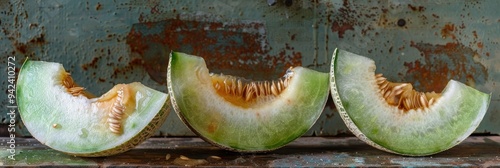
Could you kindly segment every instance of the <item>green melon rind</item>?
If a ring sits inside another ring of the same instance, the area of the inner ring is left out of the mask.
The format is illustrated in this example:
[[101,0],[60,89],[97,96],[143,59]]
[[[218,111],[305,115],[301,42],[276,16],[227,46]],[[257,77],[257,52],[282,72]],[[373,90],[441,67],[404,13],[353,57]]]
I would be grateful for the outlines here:
[[[64,109],[65,103],[53,102],[46,104],[46,102],[51,100],[56,101],[61,100],[61,95],[54,95],[54,91],[46,88],[61,87],[52,82],[55,74],[65,70],[60,64],[47,62],[26,60],[23,64],[20,71],[17,82],[16,95],[20,115],[26,127],[33,137],[42,143],[54,149],[71,155],[89,157],[96,157],[113,155],[127,151],[148,138],[155,133],[166,119],[170,111],[169,95],[149,88],[139,83],[136,87],[141,87],[141,93],[148,93],[151,97],[142,98],[143,106],[138,106],[142,112],[134,112],[127,120],[123,126],[125,129],[130,128],[143,128],[139,129],[127,130],[120,136],[115,135],[108,130],[94,131],[90,129],[86,137],[94,137],[95,141],[103,141],[100,144],[90,143],[86,145],[77,145],[78,139],[75,134],[79,134],[78,130],[72,129],[73,125],[79,125],[74,123],[65,123],[64,119],[71,119],[72,115],[63,115],[60,109]],[[53,121],[58,124],[61,124],[61,131],[64,131],[67,136],[60,136],[61,132],[56,133],[51,136],[59,135],[57,140],[53,140],[47,135],[51,135],[50,131],[52,123],[46,121]],[[81,116],[76,116],[72,120],[85,122],[85,118]],[[81,97],[74,100],[86,102],[85,98]],[[76,141],[67,140],[72,138]],[[70,108],[65,111],[73,110]],[[102,125],[98,127],[106,127]],[[43,111],[43,114],[38,113]]]
[[[486,113],[490,101],[491,95],[483,93],[454,80],[450,81],[442,93],[443,95],[428,111],[414,110],[407,112],[411,115],[404,115],[399,122],[394,119],[398,110],[386,111],[380,109],[388,109],[389,105],[383,101],[381,95],[376,93],[376,87],[374,74],[375,68],[375,63],[371,59],[341,50],[336,49],[333,55],[330,74],[330,79],[331,93],[335,104],[343,120],[352,133],[361,140],[372,146],[381,150],[397,154],[411,156],[421,156],[430,155],[444,151],[460,143],[471,134],[477,127]],[[418,122],[418,120],[426,119],[426,115],[431,115],[436,122],[429,123],[423,122]],[[425,130],[415,130],[416,126],[422,127],[422,124],[427,124],[429,128]],[[361,94],[369,92],[380,97],[369,96],[371,94]],[[448,118],[439,116],[453,116]],[[350,58],[339,58],[341,56]],[[355,76],[362,73],[363,75]],[[392,132],[399,132],[399,134]]]
[[[309,130],[319,117],[325,106],[329,92],[328,73],[322,73],[296,66],[296,71],[287,89],[281,93],[283,97],[272,102],[276,108],[271,105],[264,105],[251,110],[243,110],[227,102],[216,94],[211,83],[200,83],[196,78],[209,78],[208,70],[202,58],[172,51],[169,63],[167,77],[169,94],[171,95],[172,106],[180,118],[192,131],[211,144],[228,150],[240,152],[262,152],[274,150],[283,146],[299,137]],[[217,130],[211,133],[206,129],[212,122],[217,124]],[[260,120],[254,113],[262,109]],[[290,100],[292,103],[287,104],[284,99]],[[230,110],[221,110],[221,107],[226,107]]]

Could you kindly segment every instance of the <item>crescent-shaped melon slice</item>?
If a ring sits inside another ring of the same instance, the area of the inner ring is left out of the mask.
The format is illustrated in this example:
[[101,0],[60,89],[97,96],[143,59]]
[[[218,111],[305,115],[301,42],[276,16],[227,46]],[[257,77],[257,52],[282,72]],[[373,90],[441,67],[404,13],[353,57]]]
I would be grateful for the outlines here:
[[442,93],[430,92],[424,93],[413,90],[412,85],[408,83],[392,83],[380,74],[375,74],[375,62],[369,58],[338,49],[333,53],[330,75],[331,94],[342,118],[348,127],[358,138],[375,147],[382,150],[403,155],[418,156],[434,154],[448,149],[458,144],[470,135],[477,127],[486,113],[490,100],[490,95],[479,91],[451,79]]
[[209,142],[225,149],[242,152],[257,152],[274,150],[287,144],[302,135],[309,130],[319,117],[325,106],[329,92],[328,74],[301,67],[290,68],[283,77],[273,81],[253,81],[234,76],[210,73],[203,58],[178,52],[172,52],[168,70],[167,79],[173,107],[182,120],[196,133]]

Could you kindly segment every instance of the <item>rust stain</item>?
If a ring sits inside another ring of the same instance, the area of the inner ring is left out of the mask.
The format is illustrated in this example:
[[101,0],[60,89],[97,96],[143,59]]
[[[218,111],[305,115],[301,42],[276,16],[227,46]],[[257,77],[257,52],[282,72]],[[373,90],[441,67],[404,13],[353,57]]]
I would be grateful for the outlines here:
[[482,42],[478,42],[477,45],[479,49],[483,49],[484,46]]
[[28,54],[29,51],[31,47],[37,46],[41,46],[47,43],[46,39],[45,38],[45,34],[40,34],[40,35],[33,38],[27,42],[25,43],[18,42],[17,39],[13,44],[14,48],[19,52],[22,54]]
[[15,43],[13,44],[16,50],[23,54],[26,54],[27,52],[27,50],[28,46],[24,43],[20,43],[16,41],[17,42],[13,42]]
[[[108,48],[103,48],[99,49],[95,49],[94,51],[95,55],[89,62],[81,64],[80,66],[83,70],[87,71],[91,69],[97,70],[103,64],[105,64],[105,66],[113,67],[113,72],[109,78],[119,78],[117,77],[122,76],[126,79],[128,79],[128,75],[133,74],[135,69],[143,66],[143,60],[132,56],[126,64],[127,65],[121,65],[123,64],[118,65],[114,62],[109,60],[111,53],[112,49]],[[122,62],[124,58],[121,55],[118,59],[118,62]],[[103,82],[107,80],[103,78],[98,78],[98,81]],[[98,74],[94,72],[93,75],[95,76]]]
[[352,24],[346,23],[340,23],[336,21],[334,21],[332,27],[332,31],[334,32],[338,32],[338,36],[339,38],[343,38],[346,31],[349,30],[354,30],[354,26]]
[[[150,22],[135,24],[127,36],[126,41],[132,52],[137,54],[143,63],[142,65],[151,77],[158,83],[165,83],[168,60],[168,52],[173,51],[177,51],[200,56],[205,59],[208,68],[212,71],[233,75],[242,76],[249,78],[259,78],[280,74],[284,74],[286,68],[293,66],[300,66],[302,58],[301,53],[286,45],[280,50],[278,54],[271,54],[271,48],[266,38],[264,23],[258,22],[232,23],[210,22],[186,20],[182,20],[178,18],[170,19],[157,22]],[[253,76],[248,76],[250,71]]]
[[151,11],[150,9],[151,14],[157,14],[161,13],[159,9],[159,4],[155,4],[152,8],[151,6]]
[[41,34],[37,37],[35,37],[30,40],[29,43],[41,45],[44,44],[46,44],[45,35],[46,34]]
[[480,55],[471,48],[459,43],[448,43],[444,45],[436,45],[425,43],[416,43],[412,42],[410,46],[419,50],[423,58],[423,62],[417,60],[413,62],[405,62],[404,65],[407,69],[406,76],[411,79],[405,79],[408,81],[414,81],[419,82],[414,86],[421,91],[435,91],[439,92],[442,91],[450,79],[459,80],[469,85],[473,85],[476,83],[483,83],[487,80],[488,74],[486,67],[479,63],[474,61],[473,57]]
[[90,61],[92,62],[86,63],[81,65],[81,68],[86,71],[90,68],[95,68],[93,69],[97,68],[97,65],[99,64],[97,64],[100,59],[100,57],[95,57]]
[[[132,28],[127,37],[127,45],[128,43],[131,50],[131,52],[141,54],[139,55],[143,55],[145,50],[146,51],[149,48],[147,44],[145,44],[145,41],[141,41],[142,35],[142,33],[138,31],[135,30],[135,28]],[[134,45],[131,45],[132,44]]]
[[95,8],[95,10],[99,10],[102,9],[102,5],[98,2]]
[[333,20],[333,22],[331,28],[332,32],[337,32],[339,38],[343,38],[346,31],[350,30],[354,30],[354,26],[360,24],[357,18],[361,16],[354,16],[359,14],[355,11],[357,10],[352,9],[353,7],[349,2],[348,0],[344,0],[343,2],[343,6],[338,10],[338,14],[333,16],[337,17],[333,19],[327,18],[330,20],[328,21]]
[[[119,66],[114,67],[113,72],[113,73],[111,76],[111,78],[116,78],[121,75],[123,75],[125,78],[126,79],[128,78],[127,74],[130,73],[134,73],[132,72],[136,69],[134,68],[142,67],[143,65],[144,64],[142,59],[141,58],[137,58],[133,57],[128,63],[126,66],[117,67]],[[165,66],[167,65],[165,64],[164,64]]]
[[408,4],[408,9],[409,7],[412,11],[416,11],[421,12],[425,10],[425,7],[423,6],[414,6],[410,4]]
[[140,23],[145,25],[149,27],[147,28],[151,28],[152,27],[154,22],[152,22],[146,21],[146,15],[145,17],[143,13],[140,14],[138,19]]
[[385,27],[390,25],[388,17],[387,18],[388,12],[390,10],[386,9],[381,9],[382,13],[379,16],[377,20],[377,25],[381,27]]
[[464,23],[462,21],[462,24],[458,27],[461,29],[465,29],[466,27]]
[[456,37],[454,33],[455,29],[455,25],[453,24],[447,23],[449,24],[445,24],[445,25],[441,30],[441,36],[444,38],[451,37],[454,41],[456,38]]

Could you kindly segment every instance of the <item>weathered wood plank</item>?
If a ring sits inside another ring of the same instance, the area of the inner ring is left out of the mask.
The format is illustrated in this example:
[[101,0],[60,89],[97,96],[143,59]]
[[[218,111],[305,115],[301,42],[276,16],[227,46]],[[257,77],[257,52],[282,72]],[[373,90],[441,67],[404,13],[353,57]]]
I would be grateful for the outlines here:
[[[386,167],[397,166],[470,166],[477,167],[500,166],[500,136],[475,136],[467,138],[464,142],[449,150],[435,155],[424,157],[405,157],[384,152],[371,147],[354,137],[303,137],[282,148],[272,152],[257,154],[245,154],[232,152],[220,149],[209,144],[198,138],[151,138],[135,148],[125,153],[109,157],[95,158],[84,158],[70,156],[48,148],[31,138],[16,139],[16,150],[15,161],[8,159],[7,144],[8,138],[0,138],[0,152],[1,160],[0,164],[12,166],[60,166],[75,165],[88,167],[131,166],[150,166],[154,165],[173,166],[195,165],[199,164],[205,166],[276,166],[280,167],[299,166],[333,166],[337,167],[354,166]],[[180,156],[188,157],[184,160]]]

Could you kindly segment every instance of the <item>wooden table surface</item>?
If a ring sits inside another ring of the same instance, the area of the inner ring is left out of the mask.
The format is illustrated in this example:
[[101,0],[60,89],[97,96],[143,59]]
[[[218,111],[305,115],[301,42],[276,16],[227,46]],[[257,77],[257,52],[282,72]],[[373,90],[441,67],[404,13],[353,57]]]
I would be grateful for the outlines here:
[[16,161],[8,159],[7,144],[8,138],[4,137],[0,138],[0,165],[7,166],[56,166],[111,167],[160,166],[250,166],[255,167],[268,166],[272,167],[309,166],[348,167],[356,166],[369,167],[386,167],[419,166],[432,167],[443,166],[500,167],[500,136],[471,136],[460,144],[449,150],[431,156],[421,157],[408,157],[396,155],[381,151],[367,145],[354,137],[303,137],[280,149],[268,153],[252,154],[235,153],[214,147],[200,139],[195,137],[171,138],[151,138],[140,145],[127,152],[113,156],[96,158],[86,158],[70,156],[48,148],[32,138],[16,138]]

